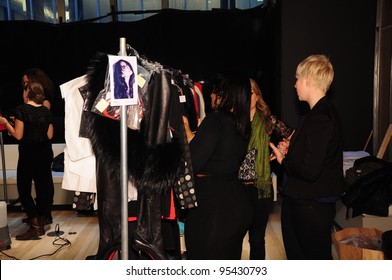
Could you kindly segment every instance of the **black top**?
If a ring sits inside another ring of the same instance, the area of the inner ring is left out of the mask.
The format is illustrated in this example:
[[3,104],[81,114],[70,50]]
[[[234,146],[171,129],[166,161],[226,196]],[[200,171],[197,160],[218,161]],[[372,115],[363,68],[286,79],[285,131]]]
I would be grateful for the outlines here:
[[342,129],[339,114],[325,96],[316,103],[303,122],[295,132],[291,140],[288,153],[282,163],[284,168],[288,175],[287,186],[287,195],[294,198],[313,199],[336,197],[342,193],[343,187],[343,150]]
[[239,167],[247,151],[248,141],[237,130],[235,126],[233,116],[220,112],[211,112],[203,121],[199,127],[195,136],[190,143],[191,154],[193,170],[195,174],[219,175],[238,174]]
[[280,140],[281,142],[282,138],[287,138],[292,134],[293,130],[293,129],[287,126],[283,121],[279,120],[276,116],[272,115],[271,116],[272,130],[271,134],[274,135],[279,138],[279,142]]
[[52,122],[52,118],[50,110],[44,106],[36,107],[28,104],[19,105],[16,109],[16,118],[24,123],[24,130],[22,139],[20,140],[20,144],[33,144],[49,142],[47,134],[48,128]]

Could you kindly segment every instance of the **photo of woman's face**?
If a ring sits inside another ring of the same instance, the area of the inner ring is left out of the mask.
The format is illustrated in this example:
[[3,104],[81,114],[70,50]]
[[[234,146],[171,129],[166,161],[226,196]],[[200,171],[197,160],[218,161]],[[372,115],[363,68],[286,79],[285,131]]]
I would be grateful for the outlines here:
[[133,72],[132,72],[131,68],[127,63],[123,62],[120,63],[121,66],[122,76],[125,77],[131,76]]

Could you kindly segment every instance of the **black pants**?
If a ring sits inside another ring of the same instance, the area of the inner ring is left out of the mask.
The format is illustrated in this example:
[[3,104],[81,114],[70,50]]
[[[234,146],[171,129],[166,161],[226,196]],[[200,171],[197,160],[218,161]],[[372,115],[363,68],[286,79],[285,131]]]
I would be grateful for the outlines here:
[[197,193],[198,207],[191,208],[187,213],[185,227],[185,237],[188,259],[193,260],[197,259],[200,260],[241,260],[243,238],[249,229],[252,219],[252,212],[249,201],[244,188],[237,178],[237,173],[230,176],[214,176],[196,177],[195,184]]
[[252,224],[249,230],[249,237],[250,251],[249,260],[264,260],[266,255],[265,244],[265,234],[269,216],[272,210],[273,206],[273,200],[272,196],[268,198],[264,198],[258,199],[258,191],[254,184],[244,184],[251,203],[253,214],[253,219]]
[[284,197],[282,204],[281,221],[283,238],[287,259],[292,260],[332,260],[331,248],[332,244],[332,227],[336,211],[335,207],[335,203],[322,203],[315,200],[303,199],[296,199]]
[[[19,155],[17,169],[17,183],[18,193],[24,210],[29,218],[33,218],[41,216],[44,217],[51,218],[51,210],[53,202],[54,190],[53,178],[52,177],[51,163],[53,159],[53,152],[50,144],[45,145],[38,145],[26,148],[24,147],[19,147]],[[31,194],[32,188],[32,182],[34,181],[36,196],[36,200],[35,202]]]

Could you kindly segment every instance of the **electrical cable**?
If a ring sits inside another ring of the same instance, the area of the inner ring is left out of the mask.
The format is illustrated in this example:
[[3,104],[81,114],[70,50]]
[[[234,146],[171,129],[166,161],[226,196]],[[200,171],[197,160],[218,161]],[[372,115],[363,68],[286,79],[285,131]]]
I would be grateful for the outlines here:
[[[56,232],[55,240],[51,243],[55,246],[60,246],[54,252],[37,256],[29,259],[27,260],[36,260],[36,259],[48,256],[52,256],[55,254],[64,247],[69,245],[70,246],[71,246],[71,242],[67,239],[60,236],[61,233],[59,224],[56,224],[55,229],[55,234]],[[16,260],[20,260],[20,259],[14,256],[9,255],[1,251],[2,254],[11,259]]]

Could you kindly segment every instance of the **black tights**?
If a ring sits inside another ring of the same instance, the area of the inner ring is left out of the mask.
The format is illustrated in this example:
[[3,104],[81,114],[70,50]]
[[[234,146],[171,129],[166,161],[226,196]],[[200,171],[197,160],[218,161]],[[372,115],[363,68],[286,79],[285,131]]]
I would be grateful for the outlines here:
[[[19,150],[19,156],[17,168],[17,183],[18,193],[24,210],[30,219],[41,216],[51,218],[51,208],[53,201],[54,191],[54,187],[52,175],[51,164],[53,157],[53,153],[50,145],[45,149],[37,149],[31,148],[30,150],[22,149]],[[36,194],[36,201],[32,196],[32,184],[33,180]]]
[[269,216],[272,210],[273,206],[273,200],[272,196],[269,198],[264,198],[258,199],[258,191],[256,187],[252,184],[250,185],[246,185],[247,193],[251,202],[253,214],[253,219],[252,224],[249,230],[249,235],[250,253],[249,260],[264,260],[266,255],[265,244],[265,234]]

